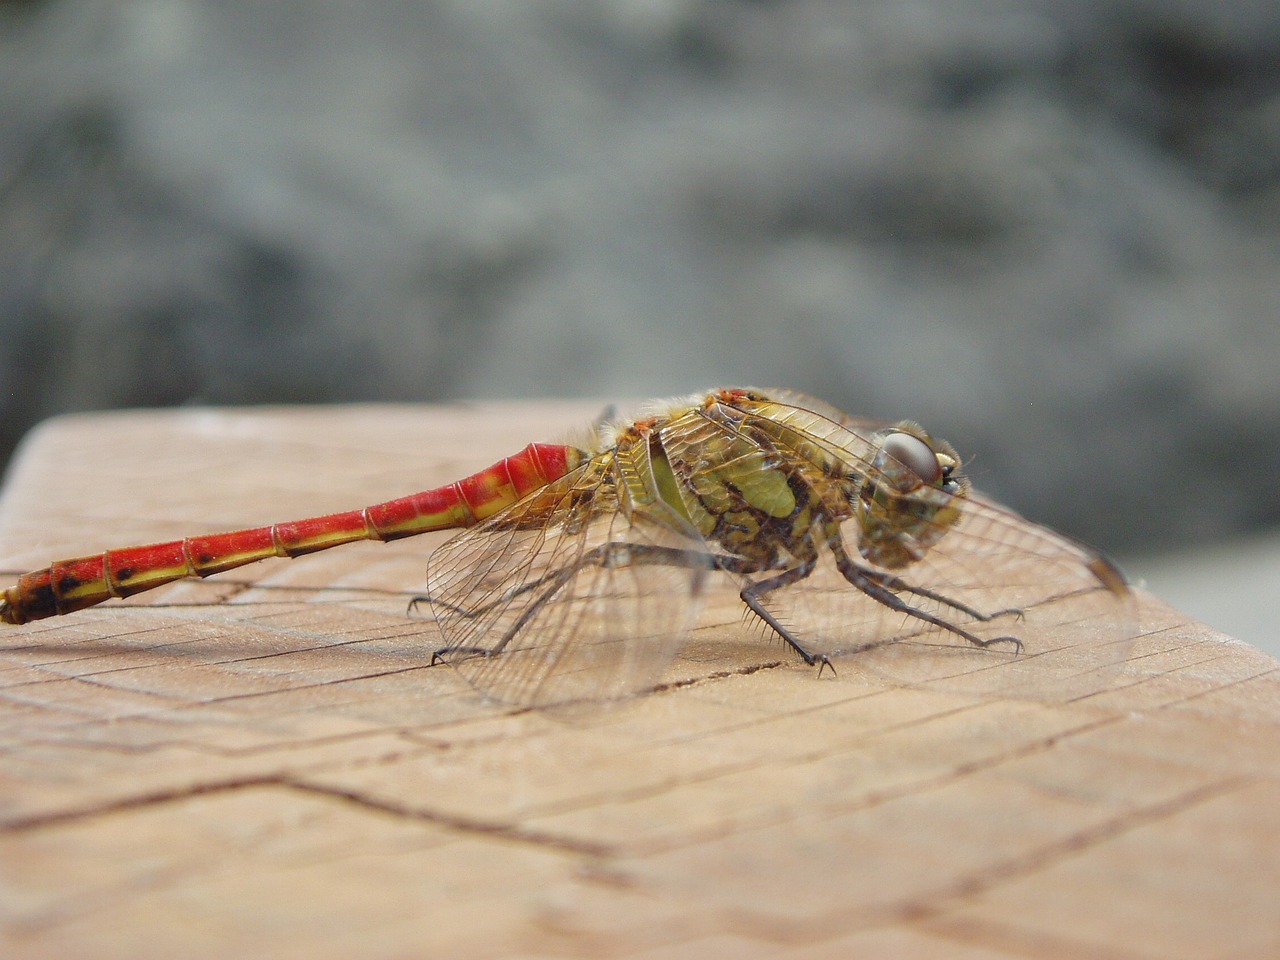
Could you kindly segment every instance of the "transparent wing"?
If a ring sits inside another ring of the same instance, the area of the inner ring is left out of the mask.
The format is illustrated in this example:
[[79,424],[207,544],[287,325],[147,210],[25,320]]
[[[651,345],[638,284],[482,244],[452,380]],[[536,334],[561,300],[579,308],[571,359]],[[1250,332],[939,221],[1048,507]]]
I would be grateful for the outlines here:
[[782,388],[769,388],[763,392],[771,399],[798,409],[815,413],[852,432],[864,435],[889,425],[891,421],[853,416],[820,399],[798,391]]
[[428,596],[445,641],[439,654],[485,695],[505,703],[538,706],[621,698],[655,685],[691,627],[711,560],[701,538],[690,537],[651,509],[624,511],[606,453],[442,545],[429,559]]
[[[880,569],[860,558],[856,520],[845,520],[836,549],[820,543],[818,564],[807,578],[763,595],[760,602],[810,654],[832,657],[856,655],[856,664],[904,683],[932,683],[963,692],[1064,699],[1101,689],[1116,678],[1115,666],[1125,660],[1136,627],[1135,604],[1122,575],[1099,553],[981,497],[954,498],[961,516],[922,557],[901,570]],[[848,475],[875,478],[873,431],[882,424],[797,405],[769,418],[787,429],[776,436],[785,457],[808,462],[801,470],[828,471],[840,463]],[[789,394],[781,402],[803,404],[808,398]],[[837,550],[849,559],[843,573],[836,561]],[[759,582],[775,574],[767,571],[744,578]]]
[[761,602],[811,654],[849,658],[850,667],[875,671],[898,683],[931,685],[966,694],[1011,696],[1060,701],[1103,690],[1117,679],[1116,667],[1125,661],[1136,626],[1134,602],[1121,574],[1100,554],[989,501],[969,496],[963,500],[961,518],[923,558],[899,571],[880,570],[858,558],[854,524],[843,524],[841,545],[865,580],[852,582],[838,569],[833,552],[824,549],[810,577],[765,595]]

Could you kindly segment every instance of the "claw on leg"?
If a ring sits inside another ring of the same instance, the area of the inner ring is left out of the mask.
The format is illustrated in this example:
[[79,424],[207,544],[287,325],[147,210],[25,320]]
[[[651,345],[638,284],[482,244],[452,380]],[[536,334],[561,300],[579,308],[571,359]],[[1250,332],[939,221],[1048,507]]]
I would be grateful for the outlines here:
[[958,625],[911,604],[904,600],[899,593],[925,598],[965,614],[980,622],[988,622],[1002,615],[1013,614],[1020,620],[1024,617],[1023,611],[1014,607],[987,614],[930,589],[914,586],[896,576],[863,567],[848,556],[838,538],[829,542],[839,570],[847,581],[865,594],[888,608],[940,628],[964,639],[975,646],[984,649],[999,643],[1012,644],[1016,653],[1021,653],[1024,645],[1019,638],[1009,635],[984,639]]

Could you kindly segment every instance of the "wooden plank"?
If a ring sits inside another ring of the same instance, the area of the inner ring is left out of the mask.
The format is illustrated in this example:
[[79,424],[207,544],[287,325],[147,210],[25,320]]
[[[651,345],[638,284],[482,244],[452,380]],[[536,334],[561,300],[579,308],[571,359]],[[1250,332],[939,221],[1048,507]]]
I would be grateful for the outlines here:
[[[1280,685],[1276,662],[1145,596],[1131,662],[1105,690],[1067,703],[966,697],[930,688],[893,688],[849,668],[819,678],[727,605],[717,605],[666,689],[617,708],[568,718],[486,705],[447,667],[429,667],[433,625],[404,616],[436,538],[353,546],[290,562],[277,561],[0,633],[0,944],[6,957],[207,957],[782,956],[1236,958],[1280,953]],[[52,420],[28,440],[0,502],[0,566],[14,575],[59,556],[351,507],[455,478],[539,438],[553,440],[594,411],[578,403],[499,406],[211,410],[109,414]]]

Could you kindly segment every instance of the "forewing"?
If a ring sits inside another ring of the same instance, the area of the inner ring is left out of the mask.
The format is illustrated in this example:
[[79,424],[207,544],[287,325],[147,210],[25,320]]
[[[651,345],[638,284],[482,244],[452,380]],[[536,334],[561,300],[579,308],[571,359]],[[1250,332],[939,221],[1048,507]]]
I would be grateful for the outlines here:
[[688,538],[650,510],[623,510],[613,472],[600,457],[442,545],[429,560],[428,595],[445,641],[440,654],[487,697],[511,704],[541,706],[622,698],[654,686],[691,628],[711,560],[701,540]]
[[[860,569],[851,580],[840,573],[831,549],[820,544],[817,568],[802,581],[762,595],[762,603],[809,653],[831,657],[857,656],[852,662],[905,683],[931,682],[955,690],[1062,699],[1099,689],[1116,678],[1114,666],[1124,661],[1135,627],[1134,602],[1121,574],[1097,552],[979,496],[955,497],[960,517],[922,557],[901,570],[880,570],[859,557],[857,520],[849,517],[841,525],[841,547]],[[807,397],[791,394],[774,398],[786,405],[769,418],[785,428],[774,434],[784,455],[803,463],[802,471],[829,471],[839,463],[847,476],[876,479],[872,434],[881,424],[806,406]],[[757,582],[773,574],[751,575]]]
[[[841,575],[830,551],[824,551],[815,573],[799,583],[767,594],[763,603],[811,653],[844,658],[853,669],[867,669],[904,684],[928,684],[964,694],[1012,696],[1059,701],[1094,693],[1114,683],[1135,631],[1134,601],[1120,573],[1100,554],[985,499],[970,497],[961,501],[961,518],[922,559],[899,571],[884,571],[859,560],[871,583],[860,586]],[[856,528],[851,520],[842,526],[844,550],[857,562]],[[877,599],[877,578],[884,593]],[[970,637],[990,645],[979,647]]]
[[818,414],[822,417],[850,431],[865,436],[891,424],[890,421],[854,416],[846,413],[827,402],[798,391],[787,389],[769,388],[763,392],[772,400],[802,410]]

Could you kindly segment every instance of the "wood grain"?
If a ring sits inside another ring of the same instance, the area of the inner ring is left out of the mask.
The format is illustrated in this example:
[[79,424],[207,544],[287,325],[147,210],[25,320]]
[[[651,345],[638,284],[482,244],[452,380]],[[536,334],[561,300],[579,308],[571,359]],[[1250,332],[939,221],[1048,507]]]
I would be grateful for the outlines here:
[[[927,688],[892,688],[847,668],[820,678],[726,604],[717,603],[665,689],[616,708],[569,717],[488,706],[448,668],[429,666],[434,624],[405,617],[435,538],[353,546],[293,561],[276,561],[0,633],[0,950],[6,957],[383,957],[610,956],[642,958],[786,956],[1223,958],[1280,956],[1280,664],[1145,596],[1130,664],[1105,690],[1065,703],[966,698]],[[91,415],[48,422],[27,441],[0,502],[0,566],[15,575],[61,556],[359,506],[455,478],[537,439],[554,440],[596,410],[580,403],[499,406],[199,410]]]

